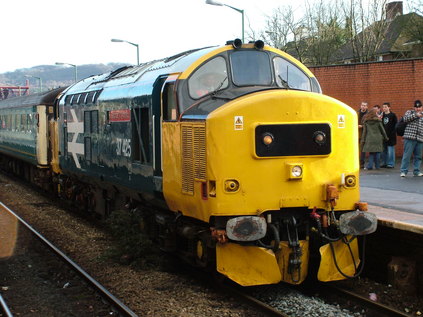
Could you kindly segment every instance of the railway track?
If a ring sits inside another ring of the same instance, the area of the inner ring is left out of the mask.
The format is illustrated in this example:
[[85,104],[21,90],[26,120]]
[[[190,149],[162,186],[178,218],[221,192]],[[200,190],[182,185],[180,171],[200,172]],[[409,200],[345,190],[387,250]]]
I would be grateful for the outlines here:
[[[296,288],[285,285],[278,285],[270,286],[270,292],[266,289],[265,294],[273,293],[275,298],[280,298],[281,306],[286,306],[285,299],[294,303],[296,302],[288,298],[286,290],[291,288],[293,296],[300,296],[297,301],[304,301],[304,296],[322,303],[323,310],[326,309],[323,305],[335,303],[334,306],[339,307],[339,311],[346,316],[363,316],[386,317],[410,317],[411,315],[379,302],[373,301],[354,292],[345,288],[331,284],[315,283],[308,283],[306,287],[301,286]],[[239,288],[238,286],[224,283],[217,286],[231,296],[236,296],[249,305],[256,308],[266,316],[288,317],[299,316],[303,317],[316,316],[322,316],[317,312],[307,312],[307,309],[300,310],[299,314],[289,309],[280,308],[277,300],[263,300],[264,297],[268,297],[268,295],[263,295],[259,287],[255,292],[248,289]],[[334,311],[328,312],[330,316],[340,316]],[[279,289],[285,295],[278,296]]]
[[13,316],[6,302],[0,294],[0,316],[5,317],[11,317]]
[[[237,294],[239,293],[237,289],[232,289],[227,291],[226,290],[227,297],[231,302],[234,301],[238,303],[248,303],[244,306],[253,307],[249,312],[252,314],[258,311],[262,312],[260,316],[288,316],[288,314],[282,312],[275,308],[270,306],[268,302],[267,303],[259,300],[253,296],[249,294]],[[362,310],[366,310],[361,316],[364,316],[365,312],[370,311],[371,308],[368,308],[368,306],[373,306],[372,312],[375,311],[379,311],[376,316],[410,316],[403,313],[404,312],[399,312],[394,309],[384,308],[380,308],[376,309],[375,306],[384,306],[376,302],[369,302],[365,299],[362,301],[359,296],[355,296],[355,299],[351,299],[350,301],[356,303],[357,308],[352,311],[358,312]],[[32,199],[30,203],[23,202],[14,206],[18,212],[21,206],[30,207],[39,207],[39,213],[42,214],[46,213],[46,208],[52,208],[49,203],[47,204],[45,200],[41,200],[37,204],[38,199],[34,199],[35,197],[30,196]],[[157,289],[164,294],[163,290],[164,290],[163,285],[167,285],[167,289],[172,286],[168,283],[162,283],[158,285],[156,284],[153,288],[148,290],[150,294]],[[169,295],[166,299],[162,299],[155,302],[156,307],[163,306],[160,310],[166,311],[167,309],[163,303],[169,299]],[[195,303],[191,302],[187,304],[189,300],[185,298],[183,301],[185,306],[195,307],[196,304],[199,307],[205,307],[199,305],[200,302],[198,298]],[[132,294],[136,294],[137,297],[143,297],[142,291],[138,290],[137,291],[131,290]],[[26,216],[30,217],[26,219],[32,219],[31,215],[35,214],[33,210],[31,213],[26,212],[20,213]],[[52,218],[48,218],[47,223],[51,224],[56,222]],[[146,281],[142,276],[137,284],[141,284]],[[351,298],[352,294],[348,295],[339,295],[344,298]],[[126,289],[120,294],[129,294],[128,288],[124,288]],[[2,182],[2,184],[4,190],[9,182]],[[322,285],[317,286],[318,293],[321,293],[321,289]],[[318,315],[310,315],[302,314],[301,317],[312,316],[320,316]],[[69,225],[71,222],[67,217],[65,223]],[[85,231],[79,231],[79,236],[83,235]],[[325,302],[330,303],[338,300],[328,300]],[[28,194],[22,193],[20,195],[22,198]],[[328,290],[328,292],[333,293],[337,292],[334,290]],[[200,314],[191,314],[194,316],[200,316]],[[149,308],[149,311],[154,311],[152,310],[156,308]],[[248,316],[250,315],[241,314],[240,316]],[[289,317],[296,316],[292,314],[289,314]],[[212,307],[218,307],[215,303]],[[220,289],[223,287],[219,286],[216,288]],[[70,225],[70,227],[74,228],[74,225]],[[60,244],[62,248],[64,248],[63,244]],[[95,250],[99,247],[94,246]],[[142,311],[138,308],[137,312]],[[182,294],[179,291],[178,296]],[[76,253],[72,253],[74,257]],[[186,287],[185,283],[182,287]],[[188,297],[192,298],[192,294]],[[225,311],[229,311],[228,307]],[[160,296],[160,293],[155,295]],[[238,299],[242,297],[241,301]],[[63,214],[60,211],[59,214]],[[14,186],[9,186],[14,188]],[[66,251],[68,249],[65,247]],[[126,295],[121,295],[122,297]],[[233,316],[238,316],[236,314]],[[334,316],[339,316],[335,314]],[[159,308],[156,310],[159,311]],[[234,296],[236,299],[234,300]]]
[[324,286],[329,290],[326,290],[333,293],[337,293],[339,297],[347,298],[351,301],[357,302],[362,306],[372,311],[377,316],[406,317],[410,315],[384,304],[369,299],[357,294],[352,291],[345,288],[333,285]]
[[[93,278],[71,259],[51,243],[33,228],[14,212],[2,203],[0,201],[0,212],[6,212],[18,220],[20,226],[22,226],[41,243],[43,247],[48,249],[56,258],[60,259],[70,271],[81,278],[86,284],[92,290],[100,297],[102,301],[111,306],[111,311],[108,315],[131,316],[137,316],[137,315],[104,287]],[[0,301],[4,310],[3,316],[12,316],[3,298]],[[62,287],[66,288],[69,282]],[[37,311],[37,308],[33,309]]]

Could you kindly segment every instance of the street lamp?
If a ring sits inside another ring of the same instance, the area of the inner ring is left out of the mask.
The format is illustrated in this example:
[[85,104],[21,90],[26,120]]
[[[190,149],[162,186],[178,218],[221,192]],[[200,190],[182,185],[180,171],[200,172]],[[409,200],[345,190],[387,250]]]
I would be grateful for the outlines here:
[[135,43],[130,42],[125,40],[117,39],[111,39],[111,42],[123,42],[127,43],[136,47],[137,51],[137,67],[140,63],[139,62],[139,45]]
[[206,4],[218,6],[225,6],[230,8],[240,13],[241,13],[242,17],[242,41],[244,44],[244,10],[239,9],[223,3],[217,2],[219,1],[210,0],[206,0]]
[[42,90],[42,81],[41,77],[34,76],[30,75],[24,75],[25,77],[30,78],[34,78],[39,80],[39,91],[41,94]]
[[68,65],[74,67],[74,80],[76,84],[77,81],[77,65],[74,64],[59,62],[54,63],[57,65]]

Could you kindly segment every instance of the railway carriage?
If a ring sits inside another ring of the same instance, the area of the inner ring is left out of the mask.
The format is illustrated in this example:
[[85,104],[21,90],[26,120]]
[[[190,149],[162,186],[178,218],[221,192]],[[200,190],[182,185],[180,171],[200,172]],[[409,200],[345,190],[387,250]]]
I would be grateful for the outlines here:
[[53,160],[52,153],[57,152],[53,149],[56,145],[53,139],[56,135],[51,125],[55,125],[54,111],[58,96],[65,88],[59,88],[48,92],[13,98],[5,99],[0,101],[0,149],[2,165],[7,167],[10,170],[20,175],[24,176],[28,179],[41,185],[42,181],[49,182],[50,172],[50,167],[54,164]]
[[219,272],[244,286],[284,282],[298,284],[305,280],[314,259],[321,261],[317,277],[324,282],[356,275],[360,261],[357,236],[369,234],[376,229],[376,219],[359,200],[359,175],[356,113],[348,106],[332,98],[322,95],[318,81],[306,67],[290,56],[259,41],[245,44],[236,39],[221,47],[210,47],[189,51],[167,58],[84,79],[57,95],[58,104],[54,111],[55,124],[49,129],[58,147],[51,146],[52,167],[53,180],[60,195],[77,203],[78,207],[101,214],[124,208],[140,214],[143,228],[164,250],[174,252],[193,264],[204,267],[215,267]]

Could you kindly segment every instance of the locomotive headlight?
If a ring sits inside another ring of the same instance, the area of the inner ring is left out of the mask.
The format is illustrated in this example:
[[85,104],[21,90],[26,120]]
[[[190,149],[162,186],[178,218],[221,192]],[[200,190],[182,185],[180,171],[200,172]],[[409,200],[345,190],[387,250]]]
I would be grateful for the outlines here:
[[288,179],[297,180],[301,180],[303,177],[304,170],[303,169],[303,164],[301,163],[289,163],[287,164],[286,165],[286,170]]
[[267,227],[265,218],[256,216],[240,216],[229,220],[226,225],[226,232],[229,239],[236,241],[254,241],[263,238],[266,234]]
[[297,177],[296,178],[301,176],[302,174],[302,167],[297,165],[293,167],[291,171],[293,177]]
[[273,143],[274,139],[274,136],[270,133],[266,133],[262,135],[262,141],[264,145],[268,146]]
[[326,134],[324,132],[320,131],[316,131],[313,136],[314,142],[320,145],[324,145],[322,144],[326,143]]

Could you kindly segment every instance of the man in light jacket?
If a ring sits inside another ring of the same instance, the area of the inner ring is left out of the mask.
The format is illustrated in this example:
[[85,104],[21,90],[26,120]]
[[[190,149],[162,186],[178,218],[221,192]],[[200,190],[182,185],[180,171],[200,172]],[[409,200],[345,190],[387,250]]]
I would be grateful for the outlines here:
[[416,100],[414,104],[414,109],[406,112],[403,119],[407,124],[404,134],[403,138],[404,142],[404,150],[401,165],[400,176],[404,178],[407,174],[412,154],[413,156],[413,175],[419,177],[423,176],[423,173],[421,173],[420,168],[422,160],[423,140],[423,123],[422,104],[420,100]]

